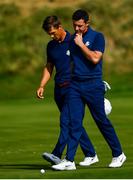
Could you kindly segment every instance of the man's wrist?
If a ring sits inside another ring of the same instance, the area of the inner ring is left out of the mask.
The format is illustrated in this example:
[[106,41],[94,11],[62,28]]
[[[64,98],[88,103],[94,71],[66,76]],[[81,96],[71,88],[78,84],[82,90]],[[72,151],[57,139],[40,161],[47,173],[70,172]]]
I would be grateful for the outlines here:
[[84,48],[85,44],[83,42],[79,44],[79,46],[80,48]]
[[39,87],[44,89],[44,86],[41,86]]

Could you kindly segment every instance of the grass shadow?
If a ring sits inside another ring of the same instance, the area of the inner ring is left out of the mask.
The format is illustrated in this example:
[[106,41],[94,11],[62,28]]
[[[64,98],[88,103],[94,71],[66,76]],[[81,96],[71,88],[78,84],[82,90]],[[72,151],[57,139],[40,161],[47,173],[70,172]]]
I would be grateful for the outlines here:
[[50,170],[51,168],[51,166],[50,165],[38,164],[0,164],[0,169],[22,169],[33,170],[37,169],[36,170],[42,169],[42,168],[46,170]]

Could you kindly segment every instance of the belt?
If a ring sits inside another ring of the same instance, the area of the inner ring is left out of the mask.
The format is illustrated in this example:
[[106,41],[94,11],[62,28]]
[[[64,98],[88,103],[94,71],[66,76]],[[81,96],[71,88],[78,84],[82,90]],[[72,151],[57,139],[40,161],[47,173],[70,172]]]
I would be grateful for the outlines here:
[[81,82],[96,82],[97,80],[101,80],[101,78],[92,78],[80,79],[76,77],[72,77],[73,82],[74,81]]
[[57,85],[60,87],[65,87],[71,84],[69,83],[71,82],[65,81],[67,82],[64,82],[60,84]]

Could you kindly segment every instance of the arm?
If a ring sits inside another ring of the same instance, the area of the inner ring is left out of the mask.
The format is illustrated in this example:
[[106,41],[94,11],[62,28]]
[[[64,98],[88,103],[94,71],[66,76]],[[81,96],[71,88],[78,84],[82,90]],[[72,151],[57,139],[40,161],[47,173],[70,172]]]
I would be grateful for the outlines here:
[[102,52],[98,51],[93,51],[91,50],[83,43],[82,34],[76,34],[76,36],[74,40],[76,45],[78,45],[82,51],[86,58],[94,64],[97,64],[100,60],[103,54]]
[[43,72],[42,77],[39,88],[37,90],[37,97],[41,99],[45,98],[43,97],[44,89],[47,83],[51,77],[53,71],[53,67],[54,67],[52,63],[48,62],[44,68]]

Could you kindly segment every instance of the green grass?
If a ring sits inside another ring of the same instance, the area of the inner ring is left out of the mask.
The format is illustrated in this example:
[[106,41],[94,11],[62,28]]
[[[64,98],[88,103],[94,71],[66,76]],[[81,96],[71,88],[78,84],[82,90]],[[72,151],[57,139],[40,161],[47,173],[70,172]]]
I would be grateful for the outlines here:
[[[84,157],[79,147],[74,161],[77,163],[77,171],[63,171],[61,172],[52,170],[49,163],[41,158],[42,152],[46,151],[51,152],[57,140],[58,135],[59,131],[59,114],[56,106],[53,101],[49,102],[48,100],[40,101],[36,99],[30,100],[12,100],[4,102],[0,102],[0,170],[0,179],[8,179],[6,178],[14,179],[46,179],[50,178],[57,179],[80,179],[103,178],[107,179],[114,178],[123,179],[133,178],[133,158],[132,151],[133,147],[132,132],[133,123],[132,119],[133,115],[133,98],[122,98],[120,97],[111,99],[113,110],[110,116],[110,118],[112,121],[122,144],[124,151],[127,157],[127,161],[122,168],[114,169],[110,169],[107,167],[111,160],[111,154],[110,150],[91,117],[88,110],[86,110],[86,115],[84,120],[84,124],[89,135],[94,145],[100,160],[100,162],[90,167],[82,167],[78,166],[78,162],[82,160]],[[40,168],[44,168],[46,170],[46,174],[42,175],[40,173]]]

